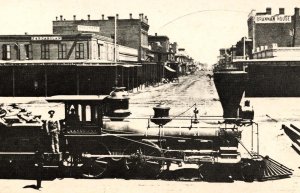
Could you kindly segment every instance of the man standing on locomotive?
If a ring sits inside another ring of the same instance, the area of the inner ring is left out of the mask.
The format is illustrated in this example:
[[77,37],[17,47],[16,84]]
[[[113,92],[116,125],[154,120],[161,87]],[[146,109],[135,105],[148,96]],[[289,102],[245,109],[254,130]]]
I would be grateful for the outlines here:
[[60,127],[59,120],[55,119],[54,116],[55,111],[54,110],[50,110],[48,113],[50,116],[48,120],[46,122],[46,129],[47,133],[51,135],[51,144],[52,152],[55,153],[59,153],[59,137]]

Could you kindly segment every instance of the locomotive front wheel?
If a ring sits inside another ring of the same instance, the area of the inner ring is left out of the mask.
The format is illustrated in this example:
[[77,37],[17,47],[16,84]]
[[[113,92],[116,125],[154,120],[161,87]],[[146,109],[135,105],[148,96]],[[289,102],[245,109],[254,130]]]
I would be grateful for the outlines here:
[[104,176],[108,169],[109,161],[107,158],[96,159],[92,159],[90,158],[83,161],[83,165],[81,166],[82,176],[86,178],[99,178]]
[[255,179],[255,168],[254,168],[252,163],[248,162],[246,162],[241,169],[242,169],[242,178],[243,178],[245,182],[253,182]]
[[125,158],[124,161],[125,169],[128,175],[130,176],[146,178],[155,178],[160,174],[162,166],[162,162],[161,160],[153,159],[146,156],[161,157],[162,155],[160,148],[155,144],[151,142],[145,141],[143,141],[144,144],[136,143],[132,143],[128,146],[124,152],[124,155],[130,155],[130,158]]

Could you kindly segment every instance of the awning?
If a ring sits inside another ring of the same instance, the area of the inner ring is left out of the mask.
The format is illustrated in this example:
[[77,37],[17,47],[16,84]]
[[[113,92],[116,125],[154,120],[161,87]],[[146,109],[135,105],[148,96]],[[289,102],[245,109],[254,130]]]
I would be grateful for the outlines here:
[[172,72],[176,73],[176,70],[174,70],[171,68],[165,65],[164,67],[169,71]]

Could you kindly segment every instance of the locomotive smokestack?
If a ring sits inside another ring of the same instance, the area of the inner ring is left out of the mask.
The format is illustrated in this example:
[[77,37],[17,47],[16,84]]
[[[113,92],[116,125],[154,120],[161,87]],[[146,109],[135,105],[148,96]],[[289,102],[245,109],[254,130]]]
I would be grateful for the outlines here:
[[223,110],[223,116],[225,119],[228,118],[237,118],[237,111],[246,86],[247,80],[247,73],[243,71],[220,71],[214,73],[214,81],[220,100]]

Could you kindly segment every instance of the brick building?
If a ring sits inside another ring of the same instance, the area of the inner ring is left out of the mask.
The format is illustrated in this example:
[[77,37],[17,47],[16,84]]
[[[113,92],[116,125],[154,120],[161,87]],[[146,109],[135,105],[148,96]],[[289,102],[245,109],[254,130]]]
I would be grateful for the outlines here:
[[247,20],[248,26],[248,37],[253,39],[253,45],[254,53],[259,47],[259,49],[263,46],[270,46],[275,43],[280,47],[289,47],[300,46],[300,21],[299,8],[295,8],[294,14],[292,15],[285,14],[284,8],[279,8],[278,12],[272,14],[272,9],[267,7],[265,12],[256,12],[253,10],[249,15],[248,22]]
[[[258,12],[252,11],[249,15],[247,23],[248,23],[248,36],[253,41],[240,41],[236,44],[235,49],[230,49],[231,60],[227,66],[237,67],[240,69],[247,69],[249,79],[245,94],[248,97],[300,97],[300,79],[299,75],[300,69],[300,17],[299,8],[295,8],[293,14],[285,14],[284,8],[279,8],[279,12],[273,13],[271,8],[266,8],[266,12]],[[241,57],[241,52],[243,46],[246,50],[246,55],[249,55],[249,58]],[[252,49],[252,52],[247,52]]]
[[116,36],[117,44],[128,47],[136,49],[138,52],[138,57],[137,61],[139,66],[137,69],[137,75],[136,79],[140,80],[141,84],[149,85],[150,84],[155,84],[161,81],[163,74],[161,66],[157,62],[148,59],[151,54],[149,51],[148,36],[149,25],[148,24],[148,18],[143,14],[139,14],[139,18],[135,19],[130,13],[128,19],[121,19],[117,13],[116,17],[112,16],[108,16],[106,20],[103,14],[101,19],[91,19],[90,15],[88,15],[86,20],[82,19],[78,20],[74,14],[73,20],[67,20],[62,17],[64,16],[57,17],[55,22],[53,20],[53,34],[78,34],[87,31],[93,31],[94,34],[96,34],[114,39],[116,28]]
[[[147,15],[139,14],[139,19],[134,19],[130,13],[129,19],[120,19],[117,13],[116,17],[117,43],[121,45],[137,49],[138,51],[138,61],[145,61],[148,48],[148,32],[149,28]],[[60,35],[68,34],[72,34],[74,35],[82,33],[86,31],[92,32],[95,34],[111,38],[114,38],[115,34],[115,16],[109,16],[106,20],[103,14],[101,19],[91,19],[89,14],[86,20],[82,19],[78,20],[74,14],[73,20],[67,20],[60,16],[60,19],[56,18],[56,21],[53,21],[53,34],[62,34]]]

